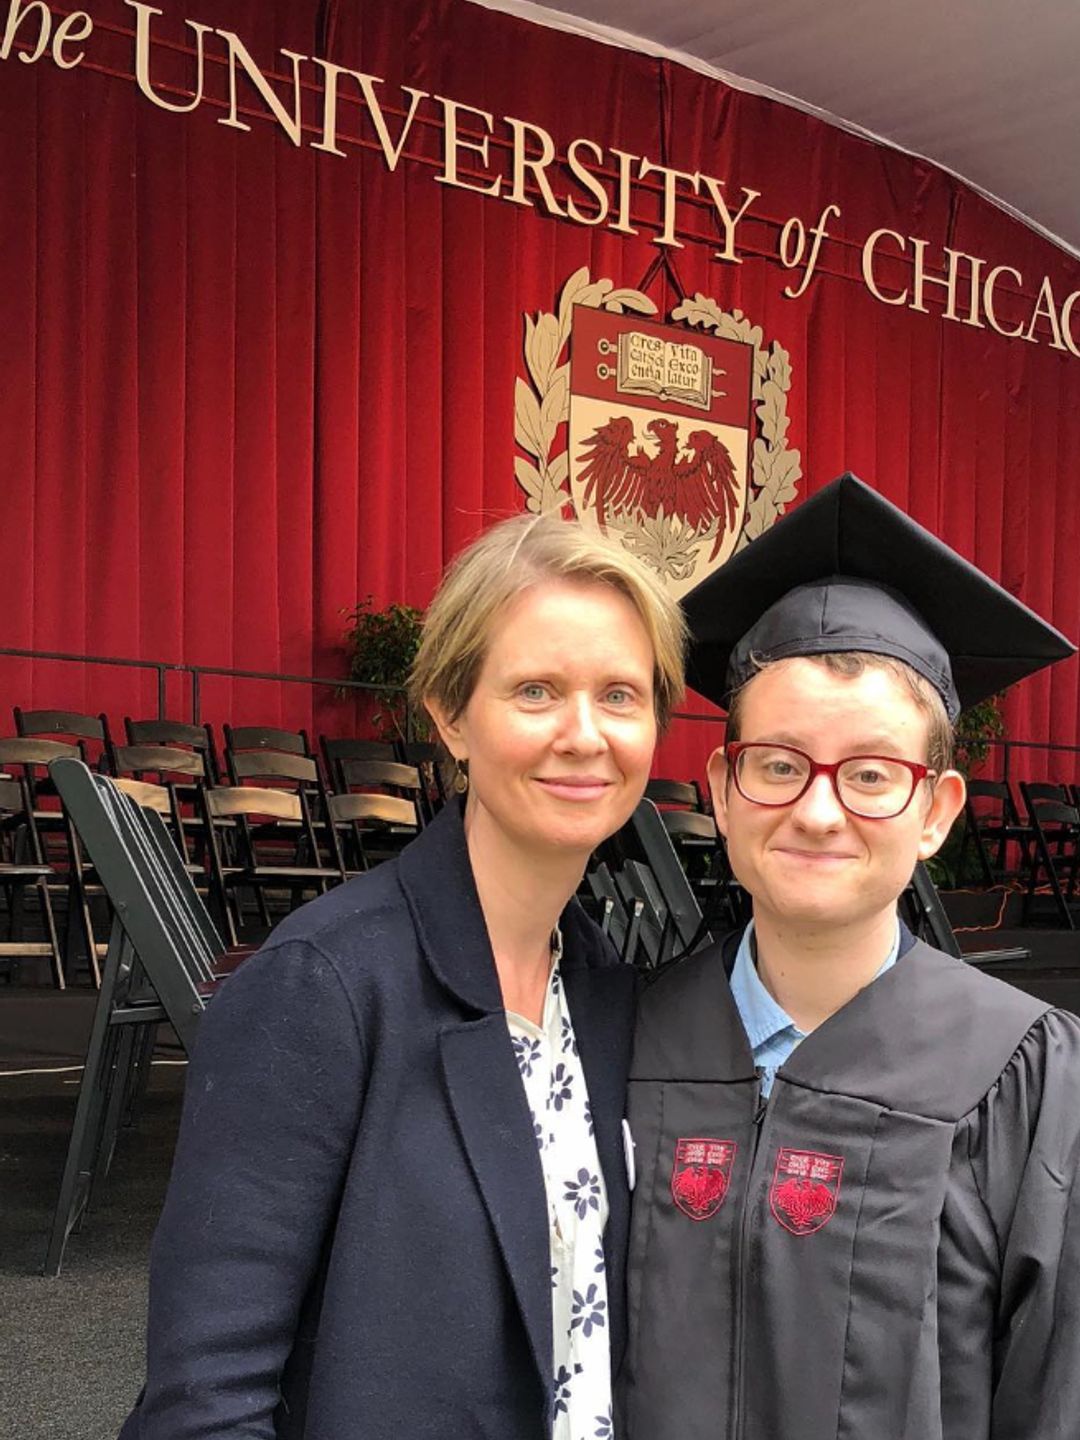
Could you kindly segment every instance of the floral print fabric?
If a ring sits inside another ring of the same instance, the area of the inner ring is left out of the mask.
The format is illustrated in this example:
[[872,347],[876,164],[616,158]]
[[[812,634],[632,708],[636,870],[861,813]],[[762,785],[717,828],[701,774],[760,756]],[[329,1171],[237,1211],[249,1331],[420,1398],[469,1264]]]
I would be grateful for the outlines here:
[[560,947],[556,940],[553,965],[539,1026],[512,1012],[506,1012],[509,1031],[527,1099],[544,1176],[548,1206],[552,1288],[554,1396],[553,1440],[609,1440],[613,1437],[608,1316],[603,1234],[608,1215],[607,1197],[595,1143],[587,1091],[559,969]]

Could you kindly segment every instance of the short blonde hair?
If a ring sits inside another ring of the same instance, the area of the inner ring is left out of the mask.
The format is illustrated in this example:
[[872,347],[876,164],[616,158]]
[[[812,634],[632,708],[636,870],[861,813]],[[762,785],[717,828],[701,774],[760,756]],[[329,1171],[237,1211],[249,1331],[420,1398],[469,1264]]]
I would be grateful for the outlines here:
[[452,721],[461,715],[473,694],[487,651],[494,618],[507,602],[542,581],[559,580],[610,585],[631,601],[650,639],[654,657],[654,707],[659,730],[663,730],[684,694],[686,626],[680,607],[650,570],[615,542],[579,523],[551,513],[542,516],[520,515],[494,525],[451,563],[426,613],[421,641],[409,678],[410,702],[420,708],[429,699],[436,701]]

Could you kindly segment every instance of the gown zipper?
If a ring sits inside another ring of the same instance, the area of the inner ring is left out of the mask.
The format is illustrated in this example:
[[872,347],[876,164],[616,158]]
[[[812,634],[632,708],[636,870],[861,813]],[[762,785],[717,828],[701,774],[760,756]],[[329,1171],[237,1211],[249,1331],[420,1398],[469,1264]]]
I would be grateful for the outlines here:
[[735,1260],[736,1288],[734,1308],[735,1324],[735,1361],[732,1392],[732,1422],[727,1429],[732,1440],[742,1440],[745,1416],[742,1395],[745,1364],[745,1305],[744,1300],[749,1222],[749,1197],[752,1191],[766,1118],[770,1107],[771,1096],[762,1096],[761,1089],[764,1072],[762,1067],[756,1067],[756,1080],[753,1096],[754,1112],[751,1123],[751,1143],[747,1183],[743,1191]]

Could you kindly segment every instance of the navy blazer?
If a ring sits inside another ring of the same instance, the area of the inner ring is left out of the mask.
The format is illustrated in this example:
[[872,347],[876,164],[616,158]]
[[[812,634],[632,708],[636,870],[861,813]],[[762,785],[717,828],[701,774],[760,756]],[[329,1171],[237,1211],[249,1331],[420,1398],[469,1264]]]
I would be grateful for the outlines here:
[[[543,1177],[456,804],[451,806],[396,860],[327,894],[290,917],[222,989],[205,1015],[189,1074],[174,1170],[152,1251],[146,1384],[121,1440],[403,1440],[550,1440],[553,1384],[549,1237]],[[563,914],[563,975],[589,1093],[611,1212],[605,1239],[613,1363],[620,1358],[624,1337],[624,1267],[629,1201],[621,1134],[635,979],[574,901]]]

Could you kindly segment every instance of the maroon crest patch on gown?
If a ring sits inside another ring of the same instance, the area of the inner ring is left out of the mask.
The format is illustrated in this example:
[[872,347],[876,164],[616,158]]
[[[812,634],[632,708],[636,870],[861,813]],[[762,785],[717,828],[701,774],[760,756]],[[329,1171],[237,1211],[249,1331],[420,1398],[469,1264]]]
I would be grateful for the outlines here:
[[671,1192],[676,1205],[690,1220],[703,1221],[715,1215],[723,1203],[728,1191],[731,1169],[737,1148],[734,1142],[709,1138],[679,1138],[676,1144],[671,1180]]
[[770,1207],[775,1218],[784,1228],[796,1235],[809,1235],[819,1230],[832,1218],[837,1205],[844,1162],[844,1158],[815,1152],[782,1147],[778,1154],[770,1195]]

